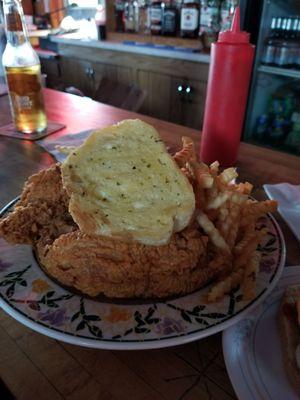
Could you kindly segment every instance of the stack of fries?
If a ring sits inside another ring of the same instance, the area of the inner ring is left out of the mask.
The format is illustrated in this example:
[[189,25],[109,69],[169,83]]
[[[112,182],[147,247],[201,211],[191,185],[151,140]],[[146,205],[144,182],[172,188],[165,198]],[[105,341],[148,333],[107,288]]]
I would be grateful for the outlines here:
[[255,201],[249,198],[253,187],[249,182],[236,184],[235,180],[238,175],[235,168],[229,168],[220,172],[219,165],[217,161],[208,166],[203,163],[197,161],[194,144],[190,138],[182,137],[183,149],[174,155],[174,159],[193,185],[196,198],[196,219],[199,225],[210,240],[212,257],[209,263],[211,268],[215,268],[222,271],[217,281],[210,290],[206,300],[212,302],[221,300],[223,296],[237,286],[241,285],[244,300],[251,300],[255,295],[255,283],[261,256],[261,253],[257,251],[257,247],[267,232],[265,228],[261,229],[256,228],[256,221],[268,212],[273,212],[277,210],[277,202],[268,200],[260,202]]

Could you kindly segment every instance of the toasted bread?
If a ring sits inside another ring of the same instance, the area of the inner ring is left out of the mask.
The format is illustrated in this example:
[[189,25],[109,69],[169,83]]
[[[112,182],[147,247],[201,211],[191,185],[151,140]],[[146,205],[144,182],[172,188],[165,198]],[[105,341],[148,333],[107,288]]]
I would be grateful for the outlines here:
[[285,368],[289,379],[300,396],[300,366],[298,366],[296,358],[296,350],[298,345],[300,345],[300,328],[298,324],[297,303],[300,299],[300,285],[299,285],[289,287],[285,292],[280,307],[278,316],[280,329],[280,333],[282,344],[282,349]]
[[195,208],[195,198],[192,186],[168,153],[157,132],[153,127],[139,120],[126,120],[120,123],[92,133],[85,143],[70,154],[62,166],[62,173],[63,183],[70,197],[69,212],[83,233],[133,239],[147,245],[162,245],[168,243],[173,232],[181,231],[189,224]]

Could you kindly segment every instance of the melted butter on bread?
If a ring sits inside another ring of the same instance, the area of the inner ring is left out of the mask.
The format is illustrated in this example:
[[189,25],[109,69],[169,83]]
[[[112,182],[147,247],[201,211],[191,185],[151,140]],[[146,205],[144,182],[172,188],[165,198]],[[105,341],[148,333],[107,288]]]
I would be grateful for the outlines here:
[[83,233],[130,238],[149,245],[162,245],[168,243],[172,233],[180,231],[188,225],[195,209],[195,199],[193,189],[187,179],[167,152],[165,147],[156,130],[151,126],[139,120],[126,120],[115,125],[93,132],[82,146],[73,151],[62,165],[62,171],[63,183],[70,197],[69,211]]

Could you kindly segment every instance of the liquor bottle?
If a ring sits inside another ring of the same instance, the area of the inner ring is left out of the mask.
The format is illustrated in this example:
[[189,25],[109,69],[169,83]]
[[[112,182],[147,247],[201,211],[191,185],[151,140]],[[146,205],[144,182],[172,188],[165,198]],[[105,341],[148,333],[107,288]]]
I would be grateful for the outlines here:
[[97,31],[97,36],[98,40],[106,40],[106,10],[104,6],[103,5],[99,5],[96,9],[95,20]]
[[115,30],[118,32],[123,32],[125,31],[124,18],[124,14],[125,2],[122,0],[115,0]]
[[152,0],[150,7],[149,13],[150,15],[150,26],[151,34],[154,35],[160,35],[162,32],[162,18],[163,16],[162,1]]
[[188,38],[196,38],[198,34],[199,24],[199,1],[193,0],[183,0],[180,16],[180,31],[181,37]]
[[131,33],[137,33],[139,29],[139,10],[137,1],[130,0],[125,2],[124,9],[124,19],[125,31]]
[[166,36],[174,36],[176,35],[177,25],[177,10],[172,1],[170,0],[169,0],[162,3],[162,34]]
[[3,54],[2,61],[5,71],[9,94],[11,110],[16,130],[23,133],[31,133],[44,131],[47,127],[47,120],[45,112],[41,81],[41,70],[39,58],[29,42],[28,34],[24,19],[23,9],[19,0],[4,0],[3,4],[3,8],[7,38],[7,44]]
[[148,5],[148,1],[146,0],[140,0],[138,1],[139,11],[139,31],[138,29],[139,34],[148,34],[150,33],[149,14],[148,9],[149,11]]
[[204,49],[210,49],[212,43],[217,40],[218,33],[220,29],[220,0],[201,0],[200,26],[199,33],[200,38]]

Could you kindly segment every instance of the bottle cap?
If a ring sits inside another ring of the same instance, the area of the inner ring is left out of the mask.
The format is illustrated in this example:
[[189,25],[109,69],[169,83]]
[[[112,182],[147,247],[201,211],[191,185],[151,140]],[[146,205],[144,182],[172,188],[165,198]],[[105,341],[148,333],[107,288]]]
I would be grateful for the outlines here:
[[231,29],[223,32],[220,32],[218,38],[218,42],[237,43],[249,43],[250,37],[249,33],[240,30],[240,8],[236,7],[231,27]]

